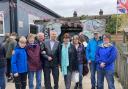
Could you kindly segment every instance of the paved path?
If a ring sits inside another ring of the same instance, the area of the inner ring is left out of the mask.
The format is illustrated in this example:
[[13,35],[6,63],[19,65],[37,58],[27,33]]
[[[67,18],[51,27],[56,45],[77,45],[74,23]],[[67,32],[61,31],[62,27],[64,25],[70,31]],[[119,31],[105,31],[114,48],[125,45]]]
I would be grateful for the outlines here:
[[[83,78],[83,89],[91,89],[91,85],[90,85],[90,74],[89,74]],[[64,82],[63,82],[63,78],[60,72],[59,89],[65,89]],[[122,89],[121,84],[118,82],[118,80],[115,78],[115,86],[117,87],[115,89]],[[14,83],[7,83],[7,86],[6,89],[15,89],[15,87],[14,87]],[[108,89],[106,81],[106,80],[104,85],[105,85],[105,89]],[[72,82],[72,86],[71,89],[74,89],[73,87],[74,87],[74,83]],[[44,82],[42,82],[42,86],[45,86],[43,85]],[[52,82],[52,85],[53,85],[53,82]],[[27,89],[28,89],[28,86],[27,86]],[[44,88],[41,88],[44,89]],[[43,79],[43,78],[42,79]],[[34,81],[35,82],[35,81]],[[35,84],[35,83],[34,83]]]

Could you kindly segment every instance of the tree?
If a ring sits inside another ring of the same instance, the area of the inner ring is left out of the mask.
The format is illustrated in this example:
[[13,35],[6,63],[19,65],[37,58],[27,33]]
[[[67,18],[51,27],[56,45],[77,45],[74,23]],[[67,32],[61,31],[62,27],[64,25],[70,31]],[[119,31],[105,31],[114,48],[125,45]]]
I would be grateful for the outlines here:
[[[106,22],[106,32],[113,34],[116,33],[116,29],[120,29],[119,28],[121,25],[121,20],[120,15],[113,15],[109,17]],[[119,17],[117,17],[117,16],[118,16]],[[118,18],[118,21],[117,19]]]
[[81,15],[80,18],[80,20],[85,20],[86,19],[88,15]]

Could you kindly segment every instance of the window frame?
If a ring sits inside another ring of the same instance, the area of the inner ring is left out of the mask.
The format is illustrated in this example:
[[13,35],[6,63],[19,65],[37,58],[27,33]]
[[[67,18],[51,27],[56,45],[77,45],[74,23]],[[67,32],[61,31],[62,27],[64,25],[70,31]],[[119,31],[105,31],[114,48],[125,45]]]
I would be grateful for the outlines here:
[[4,15],[4,11],[0,11],[0,14],[2,14],[3,20],[2,18],[3,24],[3,33],[1,34],[0,32],[0,36],[4,36],[5,34],[5,26]]

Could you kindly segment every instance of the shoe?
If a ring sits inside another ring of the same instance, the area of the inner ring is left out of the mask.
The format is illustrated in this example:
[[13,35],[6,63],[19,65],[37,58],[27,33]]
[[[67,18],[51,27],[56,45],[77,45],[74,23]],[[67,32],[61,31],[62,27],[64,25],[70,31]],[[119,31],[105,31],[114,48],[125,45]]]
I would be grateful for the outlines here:
[[78,87],[78,83],[76,83],[74,89],[77,89]]
[[79,89],[83,89],[82,84],[79,84]]
[[90,88],[93,89],[95,89],[95,87]]

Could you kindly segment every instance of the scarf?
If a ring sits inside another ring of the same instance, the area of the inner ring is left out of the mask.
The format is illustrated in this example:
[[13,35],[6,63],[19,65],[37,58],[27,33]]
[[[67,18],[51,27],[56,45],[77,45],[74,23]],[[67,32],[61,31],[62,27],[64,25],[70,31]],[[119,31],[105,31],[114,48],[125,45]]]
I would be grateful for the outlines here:
[[35,43],[28,43],[28,47],[31,48],[35,48],[37,45],[37,43],[33,42]]
[[70,45],[70,41],[66,46],[65,48],[65,44],[62,44],[62,49],[61,54],[62,52],[61,56],[62,55],[61,57],[62,61],[61,62],[62,70],[61,70],[63,75],[67,75],[67,71],[68,73],[67,68],[69,65],[69,57],[68,50]]

